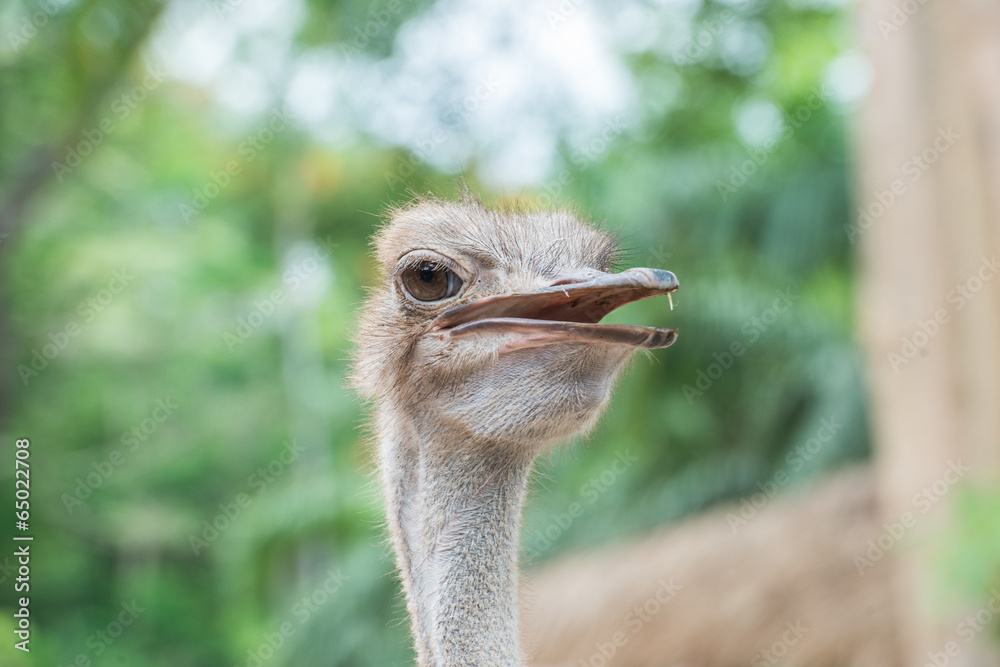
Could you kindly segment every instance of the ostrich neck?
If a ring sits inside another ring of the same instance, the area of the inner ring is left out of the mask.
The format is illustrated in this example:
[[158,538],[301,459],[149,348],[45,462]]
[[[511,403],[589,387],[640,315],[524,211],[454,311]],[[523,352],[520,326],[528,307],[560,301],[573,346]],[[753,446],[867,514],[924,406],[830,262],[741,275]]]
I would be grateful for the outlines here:
[[[519,641],[517,590],[518,586],[517,556],[520,519],[526,483],[533,458],[526,448],[469,440],[468,435],[454,437],[440,430],[394,420],[392,428],[381,430],[380,467],[386,492],[388,521],[405,590],[420,667],[520,667],[524,664]],[[419,434],[430,431],[437,434],[430,438]]]

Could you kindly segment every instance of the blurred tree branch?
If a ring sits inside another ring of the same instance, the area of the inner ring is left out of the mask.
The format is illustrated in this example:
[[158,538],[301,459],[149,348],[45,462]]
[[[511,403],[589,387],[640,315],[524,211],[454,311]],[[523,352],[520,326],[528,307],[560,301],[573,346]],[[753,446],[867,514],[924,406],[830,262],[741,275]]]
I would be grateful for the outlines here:
[[[158,0],[139,2],[126,8],[134,18],[134,30],[126,31],[117,49],[110,49],[117,56],[80,86],[82,100],[65,124],[70,130],[60,133],[57,128],[45,136],[57,136],[57,140],[29,150],[21,165],[11,172],[18,175],[0,200],[0,255],[9,246],[12,238],[24,223],[26,212],[34,200],[38,197],[55,173],[51,166],[60,148],[74,142],[87,127],[91,126],[106,97],[124,78],[135,55],[147,39],[166,5]],[[0,301],[0,340],[11,341],[13,332],[9,320],[9,309]],[[0,418],[10,407],[11,389],[8,382],[1,382],[0,387]],[[70,22],[78,24],[81,16],[97,6],[98,2],[85,2],[76,7]],[[0,363],[5,368],[14,368],[10,362],[11,348],[3,345],[0,349]],[[78,65],[72,44],[65,48],[66,67]],[[74,67],[80,73],[84,68]]]
[[[33,148],[24,159],[21,167],[13,170],[19,176],[7,190],[0,202],[0,234],[12,235],[23,223],[25,211],[48,183],[55,173],[51,166],[61,148],[74,142],[85,129],[94,123],[97,113],[108,95],[124,78],[135,55],[145,42],[163,11],[167,3],[153,0],[148,2],[139,2],[129,6],[128,10],[136,17],[135,29],[126,33],[118,48],[114,50],[116,57],[86,83],[82,85],[82,101],[67,124],[70,129],[64,133],[52,132],[59,137],[56,141]],[[82,4],[76,11],[75,21],[98,3],[91,2]],[[71,59],[74,55],[73,49],[67,46],[66,53]]]

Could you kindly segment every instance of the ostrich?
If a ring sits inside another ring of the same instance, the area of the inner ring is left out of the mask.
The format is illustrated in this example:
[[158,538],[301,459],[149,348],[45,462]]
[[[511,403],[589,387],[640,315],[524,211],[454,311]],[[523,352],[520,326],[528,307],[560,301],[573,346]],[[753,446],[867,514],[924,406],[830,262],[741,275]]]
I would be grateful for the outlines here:
[[644,268],[608,273],[620,250],[615,240],[564,211],[534,211],[524,208],[488,209],[468,193],[458,202],[424,198],[395,211],[373,241],[383,280],[363,307],[351,382],[375,407],[373,421],[389,529],[407,602],[420,667],[513,667],[525,664],[518,634],[517,553],[522,503],[531,463],[544,448],[591,429],[606,404],[617,376],[636,350],[667,347],[676,340],[677,330],[597,323],[609,312],[632,301],[676,291],[678,280],[668,271]]

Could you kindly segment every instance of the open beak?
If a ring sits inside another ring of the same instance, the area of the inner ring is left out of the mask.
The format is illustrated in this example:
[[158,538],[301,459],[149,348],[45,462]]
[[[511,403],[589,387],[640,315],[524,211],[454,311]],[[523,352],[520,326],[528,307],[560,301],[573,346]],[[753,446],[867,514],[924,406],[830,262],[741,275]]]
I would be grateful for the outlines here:
[[504,346],[504,351],[557,343],[597,343],[626,345],[639,348],[654,349],[667,347],[676,341],[677,329],[625,325],[599,324],[601,319],[616,308],[641,299],[672,293],[679,288],[676,276],[669,271],[646,268],[633,268],[614,275],[590,270],[582,281],[558,281],[552,286],[527,292],[494,295],[447,310],[432,321],[427,334],[455,338],[483,334],[508,333],[519,334]]

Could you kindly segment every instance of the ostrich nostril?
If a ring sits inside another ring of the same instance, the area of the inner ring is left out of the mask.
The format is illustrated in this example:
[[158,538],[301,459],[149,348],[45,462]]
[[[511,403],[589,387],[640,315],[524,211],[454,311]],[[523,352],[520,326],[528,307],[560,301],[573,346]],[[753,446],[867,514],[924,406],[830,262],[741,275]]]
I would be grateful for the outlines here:
[[574,284],[593,280],[605,274],[599,271],[587,269],[577,270],[560,273],[548,286],[555,287]]

